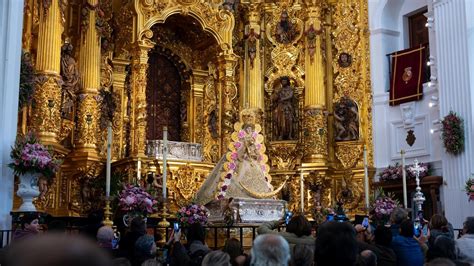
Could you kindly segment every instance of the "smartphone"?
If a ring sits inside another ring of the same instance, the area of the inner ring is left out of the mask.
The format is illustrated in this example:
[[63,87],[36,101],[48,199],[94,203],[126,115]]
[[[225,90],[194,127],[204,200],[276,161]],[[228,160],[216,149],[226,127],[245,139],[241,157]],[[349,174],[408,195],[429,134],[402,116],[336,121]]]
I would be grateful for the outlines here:
[[369,221],[368,217],[365,217],[362,222],[362,226],[366,228],[370,227],[369,226]]
[[334,221],[334,215],[332,214],[328,214],[327,217],[326,221]]
[[419,222],[415,222],[414,225],[414,236],[416,237],[420,237],[421,233],[421,230]]
[[174,231],[177,232],[180,230],[179,223],[178,222],[174,222],[173,227],[174,225]]
[[285,222],[287,226],[290,221],[292,217],[292,212],[287,212],[285,216]]
[[422,228],[423,235],[427,236],[428,234],[428,226],[426,223]]

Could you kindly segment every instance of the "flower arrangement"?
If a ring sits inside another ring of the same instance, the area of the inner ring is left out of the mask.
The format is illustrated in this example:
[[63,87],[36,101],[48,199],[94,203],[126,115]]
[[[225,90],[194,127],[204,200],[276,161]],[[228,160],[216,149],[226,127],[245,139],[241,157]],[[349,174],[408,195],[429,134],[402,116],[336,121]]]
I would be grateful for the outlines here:
[[471,177],[466,181],[465,190],[469,198],[469,201],[474,201],[474,174],[471,174]]
[[[263,154],[265,148],[263,143],[258,140],[258,130],[254,130],[250,127],[246,128],[232,134],[232,138],[234,141],[230,146],[231,151],[228,152],[226,156],[227,161],[224,165],[225,172],[223,173],[221,178],[220,189],[217,196],[217,199],[221,200],[225,198],[227,189],[231,183],[231,180],[236,170],[240,154],[246,152],[242,150],[244,149],[251,150],[253,154],[248,156],[255,156],[256,161],[259,163],[262,170],[265,174],[267,176],[269,170],[266,164],[267,158]],[[248,139],[251,139],[252,144],[248,143]]]
[[148,193],[140,187],[130,185],[132,184],[128,184],[123,186],[123,190],[119,194],[119,198],[118,196],[119,201],[118,205],[121,210],[129,212],[134,212],[139,213],[143,215],[151,214],[157,211],[157,201]]
[[[379,173],[380,181],[385,182],[392,181],[401,180],[403,176],[402,170],[402,166],[397,163],[396,162],[395,166],[390,165],[385,169],[381,172]],[[428,163],[420,163],[419,166],[423,168],[420,172],[419,175],[420,179],[430,174],[430,164]],[[406,175],[407,175],[407,179],[414,179],[416,176],[416,172],[412,170],[410,165],[405,165]]]
[[381,189],[379,196],[375,199],[370,208],[369,214],[371,215],[371,219],[376,223],[384,225],[389,221],[391,213],[392,213],[395,208],[399,206],[399,203],[395,200],[393,199],[393,195],[388,194],[386,195]]
[[182,226],[186,227],[190,225],[195,223],[199,223],[203,225],[207,224],[208,220],[209,213],[207,209],[202,205],[195,204],[191,204],[191,205],[186,206],[179,209],[176,215],[177,219]]
[[442,121],[442,136],[443,143],[447,153],[452,153],[450,154],[456,155],[460,154],[464,149],[464,134],[463,119],[459,117],[456,113],[451,111]]
[[23,175],[26,173],[38,173],[48,179],[52,179],[57,171],[58,171],[61,161],[53,158],[52,151],[41,144],[34,133],[30,132],[24,136],[17,138],[14,147],[12,147],[11,156],[13,162],[8,165],[9,167],[13,169],[15,175]]

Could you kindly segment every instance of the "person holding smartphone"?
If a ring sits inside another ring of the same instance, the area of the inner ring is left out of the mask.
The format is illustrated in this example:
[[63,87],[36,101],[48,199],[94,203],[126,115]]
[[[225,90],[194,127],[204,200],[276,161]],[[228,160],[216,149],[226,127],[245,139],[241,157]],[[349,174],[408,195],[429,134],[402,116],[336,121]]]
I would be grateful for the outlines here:
[[286,231],[274,231],[282,225],[285,224],[285,220],[276,221],[270,222],[266,222],[260,225],[260,226],[257,230],[258,234],[278,234],[287,240],[290,245],[290,250],[293,250],[293,248],[296,244],[300,244],[307,245],[314,251],[315,239],[311,234],[312,227],[308,220],[302,215],[297,215],[290,218],[286,226]]

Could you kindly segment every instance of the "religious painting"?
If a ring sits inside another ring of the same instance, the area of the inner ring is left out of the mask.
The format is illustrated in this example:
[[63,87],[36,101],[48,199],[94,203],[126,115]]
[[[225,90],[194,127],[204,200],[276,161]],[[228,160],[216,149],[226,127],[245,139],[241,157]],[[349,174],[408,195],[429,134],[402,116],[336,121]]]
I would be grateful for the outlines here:
[[276,86],[272,95],[271,94],[272,113],[273,140],[293,140],[297,138],[297,119],[298,101],[293,87],[289,78],[285,76],[280,78],[279,82]]
[[338,63],[340,67],[344,68],[349,67],[352,63],[352,56],[349,54],[344,52],[339,55]]
[[152,140],[163,139],[163,127],[167,125],[168,131],[168,139],[172,141],[181,141],[181,115],[176,115],[182,113],[181,107],[182,103],[181,96],[181,78],[175,64],[166,57],[158,52],[150,51],[149,61],[148,78],[146,95],[147,99],[147,139]]
[[353,141],[359,139],[359,118],[358,107],[356,103],[351,99],[347,97],[342,97],[335,105],[334,113],[335,139],[337,141]]

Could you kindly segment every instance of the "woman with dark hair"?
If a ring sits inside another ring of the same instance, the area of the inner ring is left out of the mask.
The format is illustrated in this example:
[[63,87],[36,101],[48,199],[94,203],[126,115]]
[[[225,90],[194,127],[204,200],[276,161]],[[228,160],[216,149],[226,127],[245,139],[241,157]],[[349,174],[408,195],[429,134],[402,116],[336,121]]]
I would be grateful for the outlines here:
[[432,245],[429,249],[427,253],[427,262],[430,262],[438,258],[446,258],[451,260],[457,265],[470,265],[469,263],[465,263],[458,261],[458,257],[456,249],[456,245],[454,240],[448,236],[444,235],[439,235],[435,240]]
[[350,266],[355,265],[358,255],[358,247],[356,239],[355,231],[352,225],[346,222],[340,222],[330,221],[319,225],[317,237],[315,243],[315,251],[314,260],[317,266],[341,265]]
[[242,248],[240,241],[235,238],[231,238],[226,240],[225,244],[222,251],[228,253],[230,257],[230,261],[232,265],[233,266],[243,265],[244,264],[247,257]]
[[27,213],[20,218],[21,228],[16,230],[13,235],[13,241],[17,241],[21,239],[26,239],[33,236],[38,234],[40,225],[39,224],[39,219],[37,214],[35,213]]
[[181,265],[185,266],[189,265],[191,266],[198,265],[200,266],[205,255],[211,251],[205,243],[205,228],[203,228],[201,224],[195,223],[190,225],[187,232],[187,247],[185,248],[180,242],[181,235],[181,231],[173,232],[171,236],[173,246],[171,255],[172,265]]
[[282,232],[274,231],[274,229],[278,228],[284,221],[276,221],[263,223],[257,230],[258,234],[278,234],[282,236],[290,245],[290,250],[292,250],[294,245],[299,244],[308,245],[312,249],[314,249],[315,238],[311,236],[311,231],[312,227],[308,220],[302,215],[296,215],[291,219],[286,227],[286,231]]
[[134,256],[134,251],[135,243],[137,239],[146,234],[146,224],[142,217],[135,217],[130,224],[130,229],[119,242],[119,257],[125,257],[131,261]]

